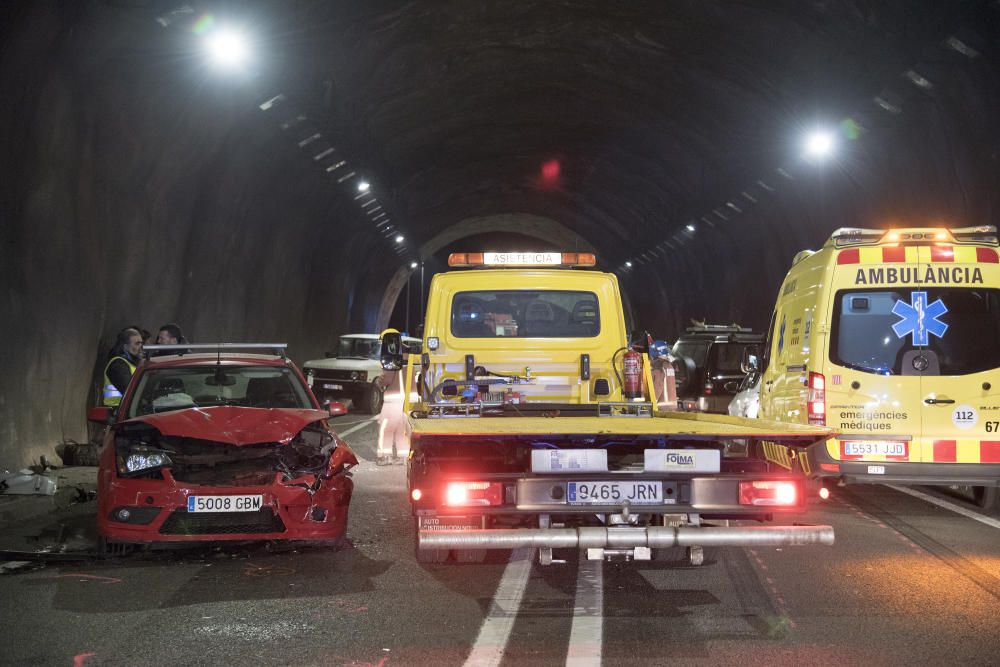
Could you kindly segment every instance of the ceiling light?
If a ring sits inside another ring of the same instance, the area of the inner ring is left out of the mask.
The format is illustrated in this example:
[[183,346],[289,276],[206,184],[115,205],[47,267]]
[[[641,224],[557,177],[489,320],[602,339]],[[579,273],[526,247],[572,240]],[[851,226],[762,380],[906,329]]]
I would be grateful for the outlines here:
[[370,184],[366,181],[363,180],[358,183],[357,187],[358,191],[363,193],[368,191],[370,188]]
[[817,130],[810,133],[805,139],[804,148],[806,157],[815,160],[820,160],[829,157],[835,151],[835,138],[832,132],[824,130]]
[[627,261],[626,260],[625,265],[627,268],[631,268],[632,267],[632,263],[631,261]]
[[249,60],[250,54],[249,44],[245,35],[238,31],[230,29],[220,29],[207,35],[206,47],[211,60],[215,65],[225,69],[235,69],[245,64]]
[[411,261],[410,266],[411,269],[415,269],[418,267],[418,263],[415,261]]
[[696,231],[695,230],[695,225],[691,224],[687,224],[686,227],[687,231],[692,232]]
[[395,237],[395,241],[398,245],[398,243],[402,243],[404,240],[404,236],[400,234]]

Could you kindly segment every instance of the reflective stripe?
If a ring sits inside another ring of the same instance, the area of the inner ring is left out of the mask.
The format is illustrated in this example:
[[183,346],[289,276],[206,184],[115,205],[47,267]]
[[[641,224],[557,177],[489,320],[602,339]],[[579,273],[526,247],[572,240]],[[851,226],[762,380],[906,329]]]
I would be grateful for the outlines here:
[[130,372],[130,376],[134,374],[136,367],[126,358],[122,356],[114,356],[108,362],[104,370],[103,405],[109,407],[114,407],[119,405],[123,396],[114,385],[107,374],[111,364],[116,360],[120,359],[128,365]]
[[1000,441],[981,441],[980,446],[980,462],[1000,463]]
[[995,249],[970,246],[873,246],[840,250],[837,255],[836,263],[840,265],[849,264],[870,264],[899,263],[912,264],[921,262],[930,263],[955,263],[964,264],[987,263],[1000,263],[1000,256]]
[[940,463],[976,464],[981,463],[1000,463],[1000,440],[981,440],[974,438],[940,439],[916,438],[908,442],[908,458],[879,455],[854,455],[848,456],[843,453],[842,443],[846,441],[856,441],[868,439],[860,434],[854,437],[827,440],[827,451],[832,459],[842,461],[887,462]]

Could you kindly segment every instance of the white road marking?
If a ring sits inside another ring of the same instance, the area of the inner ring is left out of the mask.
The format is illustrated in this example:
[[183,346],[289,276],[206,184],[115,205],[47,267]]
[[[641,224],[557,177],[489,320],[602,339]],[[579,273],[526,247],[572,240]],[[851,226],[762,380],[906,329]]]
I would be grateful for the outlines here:
[[[374,416],[360,422],[348,429],[341,432],[334,429],[337,433],[338,437],[346,441],[346,436],[374,422],[379,416]],[[361,454],[354,450],[354,453],[359,462],[365,462],[366,460]]]
[[603,623],[603,560],[585,560],[585,552],[581,552],[581,560],[579,565],[575,604],[566,662],[567,667],[600,667],[602,655]]
[[501,578],[488,613],[482,624],[479,634],[465,663],[466,667],[495,667],[500,664],[526,588],[535,554],[535,549],[522,548],[514,550]]
[[357,424],[366,423],[372,419],[371,417],[367,418],[361,419],[360,420],[337,422],[331,422],[331,426],[335,428],[340,428],[349,427]]
[[337,431],[338,436],[343,439],[348,435],[360,429],[378,419],[378,416],[374,416],[367,419],[344,431]]
[[885,485],[895,490],[921,499],[938,506],[952,511],[995,528],[1000,529],[1000,522],[996,519],[983,515],[955,504],[907,487],[903,487],[894,485]]

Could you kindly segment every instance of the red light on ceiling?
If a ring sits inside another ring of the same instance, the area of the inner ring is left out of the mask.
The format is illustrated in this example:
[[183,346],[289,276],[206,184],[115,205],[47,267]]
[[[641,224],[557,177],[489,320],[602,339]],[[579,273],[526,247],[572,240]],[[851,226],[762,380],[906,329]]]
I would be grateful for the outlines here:
[[555,185],[559,179],[561,172],[561,167],[560,163],[557,159],[553,159],[542,164],[541,171],[542,182],[548,185]]

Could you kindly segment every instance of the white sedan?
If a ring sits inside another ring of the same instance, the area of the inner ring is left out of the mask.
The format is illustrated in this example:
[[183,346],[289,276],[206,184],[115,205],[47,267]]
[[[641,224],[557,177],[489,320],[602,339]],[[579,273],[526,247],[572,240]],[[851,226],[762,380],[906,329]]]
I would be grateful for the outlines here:
[[760,372],[752,371],[746,375],[740,383],[737,393],[728,405],[728,415],[752,418],[758,418],[760,403]]

